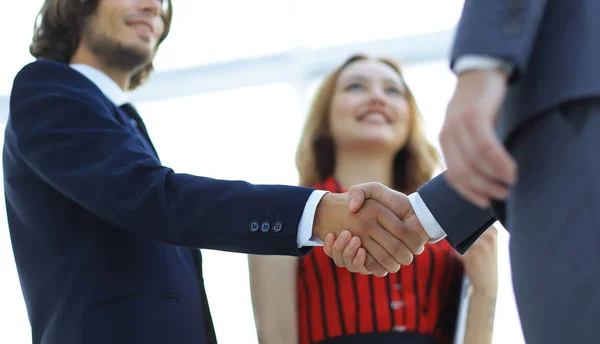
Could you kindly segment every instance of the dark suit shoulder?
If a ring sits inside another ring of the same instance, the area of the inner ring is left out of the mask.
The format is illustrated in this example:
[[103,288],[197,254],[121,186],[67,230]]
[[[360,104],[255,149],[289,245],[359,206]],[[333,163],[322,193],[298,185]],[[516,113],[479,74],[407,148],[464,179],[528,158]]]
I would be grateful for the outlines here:
[[92,107],[96,109],[109,108],[107,99],[94,83],[78,71],[63,63],[47,60],[38,60],[23,67],[15,77],[10,97],[10,118],[26,112],[30,115],[35,115],[30,112],[34,109],[36,113],[47,113],[53,105],[59,105],[63,109],[71,104],[78,107]]
[[8,127],[22,139],[36,133],[45,132],[50,128],[60,128],[66,125],[80,126],[84,124],[99,121],[103,123],[107,120],[112,122],[116,120],[114,106],[94,83],[78,71],[65,64],[53,61],[41,60],[27,65],[16,75],[10,97]]
[[49,96],[58,97],[56,96],[72,97],[91,100],[95,102],[102,102],[104,98],[100,90],[95,84],[82,74],[68,65],[60,62],[48,60],[38,60],[24,66],[17,74],[14,80],[11,95],[11,108],[18,103],[22,101],[29,100],[30,97],[34,97],[39,100]]

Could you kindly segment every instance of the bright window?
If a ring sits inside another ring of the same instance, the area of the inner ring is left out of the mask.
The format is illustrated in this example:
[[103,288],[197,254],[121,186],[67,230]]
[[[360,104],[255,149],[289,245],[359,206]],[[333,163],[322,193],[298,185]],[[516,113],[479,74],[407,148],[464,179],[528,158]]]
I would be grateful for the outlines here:
[[261,0],[245,1],[235,0],[201,1],[189,0],[187,1],[174,1],[174,14],[172,30],[162,46],[156,58],[156,66],[158,70],[174,69],[241,58],[261,56],[282,52],[290,49],[296,45],[294,38],[290,33],[292,29],[291,25],[292,7],[290,1],[270,0]]
[[460,14],[464,0],[418,0],[372,0],[368,2],[361,0],[299,0],[301,4],[297,5],[297,23],[298,36],[302,38],[302,45],[311,48],[316,48],[351,43],[355,43],[449,30],[455,26]]

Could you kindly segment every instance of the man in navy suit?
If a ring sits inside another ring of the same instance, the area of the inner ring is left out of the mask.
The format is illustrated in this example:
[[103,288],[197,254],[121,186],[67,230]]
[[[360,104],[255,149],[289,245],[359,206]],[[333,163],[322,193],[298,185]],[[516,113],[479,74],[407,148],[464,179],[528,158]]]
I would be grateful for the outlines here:
[[[448,108],[440,139],[448,167],[446,172],[429,182],[409,197],[388,192],[387,199],[404,200],[406,206],[415,211],[404,210],[416,232],[421,233],[423,242],[445,238],[460,252],[465,252],[492,222],[499,219],[510,233],[510,251],[513,285],[525,338],[528,343],[600,343],[600,333],[595,325],[600,317],[600,260],[598,253],[600,241],[600,120],[600,0],[563,1],[559,0],[466,0],[453,47],[451,66],[459,78]],[[366,195],[356,189],[359,200]]]
[[101,1],[45,0],[31,47],[32,54],[39,59],[24,67],[15,78],[10,101],[10,113],[6,128],[3,161],[7,213],[14,253],[35,344],[154,343],[200,344],[216,342],[203,284],[198,247],[256,254],[303,255],[330,233],[337,234],[350,228],[376,262],[369,266],[378,274],[398,270],[401,264],[408,264],[421,248],[416,236],[412,246],[405,238],[404,227],[395,214],[375,201],[370,202],[357,213],[348,212],[348,194],[326,193],[308,188],[271,185],[254,185],[240,181],[224,181],[177,173],[161,164],[142,120],[133,106],[127,102],[127,91],[135,88],[148,77],[156,50],[169,31],[172,9],[170,1],[144,0],[105,0]]

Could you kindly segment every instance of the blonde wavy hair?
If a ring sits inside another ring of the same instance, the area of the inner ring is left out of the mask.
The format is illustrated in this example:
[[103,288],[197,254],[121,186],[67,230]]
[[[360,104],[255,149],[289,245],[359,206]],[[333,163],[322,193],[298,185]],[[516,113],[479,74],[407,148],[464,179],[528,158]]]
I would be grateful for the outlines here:
[[[296,166],[298,170],[301,186],[311,187],[334,173],[335,153],[333,142],[330,134],[328,117],[331,103],[339,76],[343,70],[356,61],[368,60],[373,58],[365,54],[356,54],[347,59],[344,63],[327,76],[321,84],[313,101],[306,121],[303,130],[296,154]],[[394,161],[394,183],[391,187],[401,192],[407,193],[414,192],[417,188],[431,179],[436,168],[441,167],[441,158],[434,146],[427,140],[424,128],[424,124],[413,94],[405,83],[399,63],[392,59],[386,58],[375,58],[375,60],[385,64],[393,69],[400,77],[406,89],[406,96],[409,106],[411,126],[406,144],[398,152]]]

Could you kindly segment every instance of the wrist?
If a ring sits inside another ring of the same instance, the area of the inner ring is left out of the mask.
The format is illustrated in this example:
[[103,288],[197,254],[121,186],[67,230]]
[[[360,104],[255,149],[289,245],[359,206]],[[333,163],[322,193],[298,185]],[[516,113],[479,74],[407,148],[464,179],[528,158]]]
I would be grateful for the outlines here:
[[343,194],[328,193],[323,196],[316,209],[313,225],[313,236],[314,236],[324,242],[327,234],[332,233],[337,234],[337,233],[342,225],[338,214],[340,214],[340,209],[343,213],[345,207],[347,212],[348,204],[348,200],[344,200]]
[[457,86],[468,85],[465,87],[472,87],[483,88],[492,87],[499,88],[503,90],[507,87],[508,81],[508,75],[501,69],[473,69],[458,74],[457,81]]

